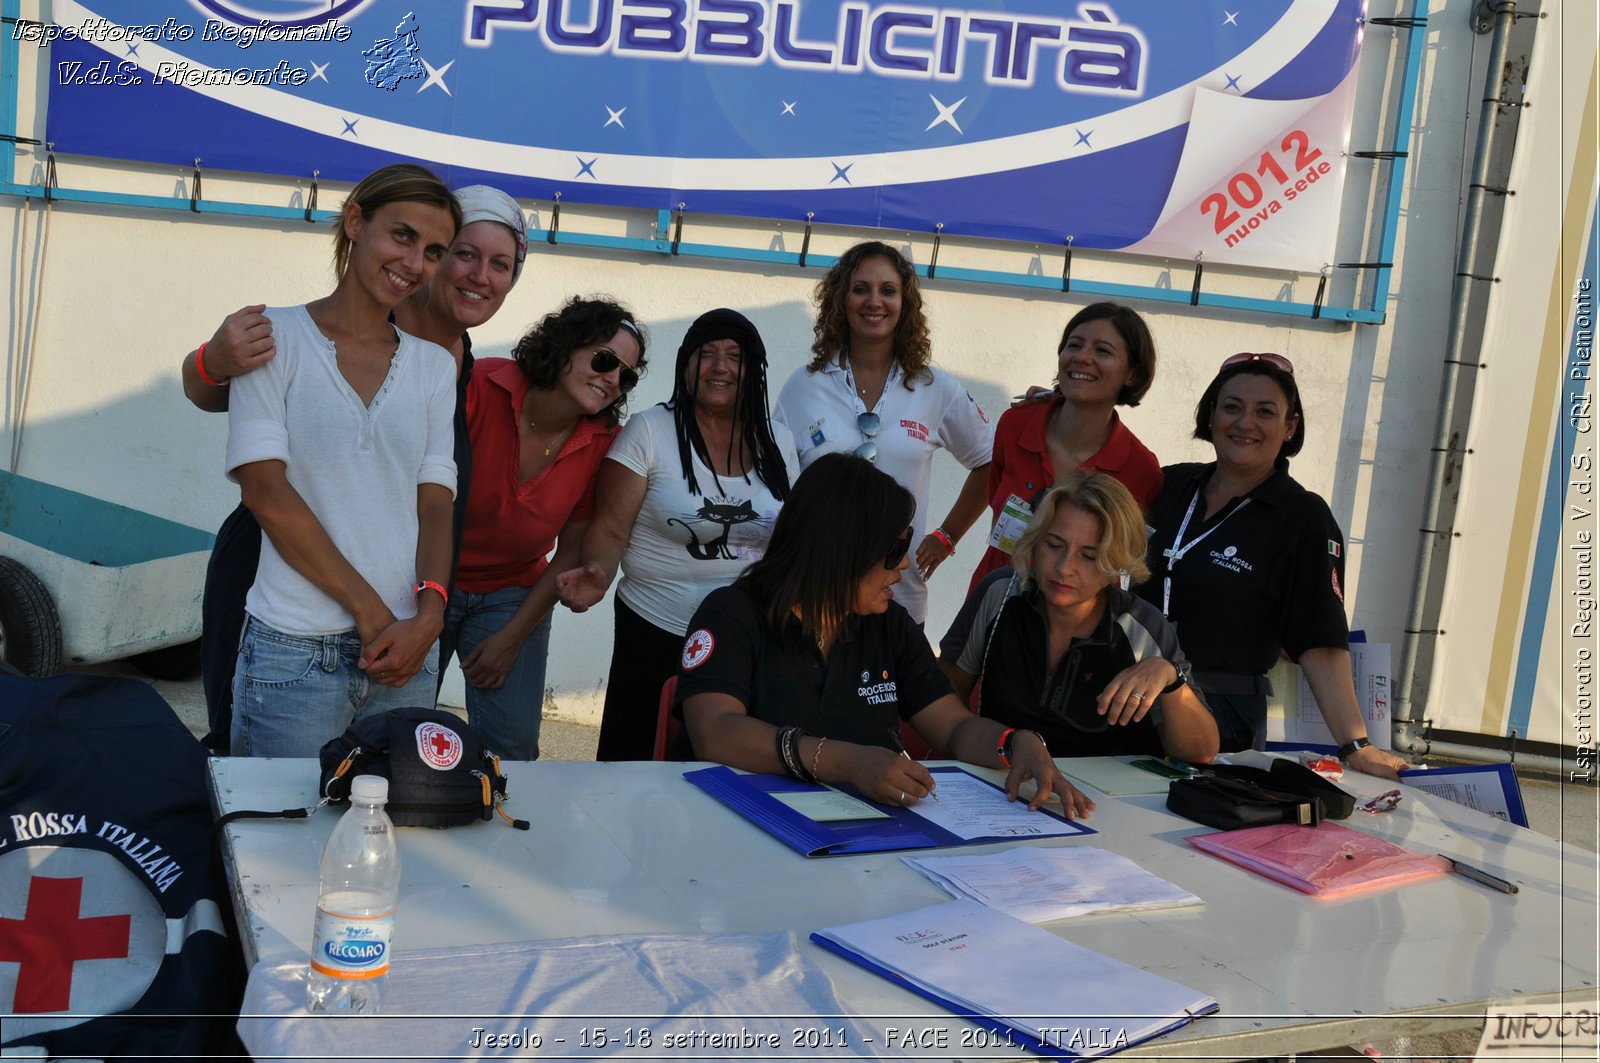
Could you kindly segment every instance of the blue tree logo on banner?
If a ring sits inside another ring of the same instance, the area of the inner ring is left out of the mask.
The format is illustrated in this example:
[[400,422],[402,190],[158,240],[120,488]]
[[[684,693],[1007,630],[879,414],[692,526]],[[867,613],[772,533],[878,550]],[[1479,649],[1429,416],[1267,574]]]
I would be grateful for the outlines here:
[[392,91],[403,81],[424,76],[425,72],[419,56],[418,27],[414,13],[409,12],[396,27],[394,38],[377,40],[372,47],[362,51],[367,60],[366,79],[369,85]]

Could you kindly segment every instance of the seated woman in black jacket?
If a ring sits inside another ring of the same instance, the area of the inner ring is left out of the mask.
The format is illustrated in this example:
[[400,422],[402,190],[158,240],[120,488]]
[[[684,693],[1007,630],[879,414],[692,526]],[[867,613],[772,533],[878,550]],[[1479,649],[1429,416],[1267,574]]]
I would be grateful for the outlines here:
[[906,806],[930,794],[935,781],[923,765],[901,754],[897,728],[904,719],[929,743],[972,765],[1010,768],[1005,789],[1015,799],[1023,782],[1037,783],[1031,809],[1056,794],[1068,816],[1088,816],[1094,805],[1058,772],[1042,737],[971,715],[953,695],[922,632],[892,595],[907,564],[914,502],[909,492],[862,457],[836,453],[818,459],[799,477],[776,521],[765,555],[732,585],[710,592],[690,623],[675,693],[697,758],[757,772],[786,773],[807,781],[849,782],[870,799]]
[[1189,668],[1173,629],[1158,610],[1126,590],[1126,582],[1146,579],[1144,522],[1136,502],[1123,485],[1108,475],[1080,469],[1046,494],[1013,554],[1011,567],[991,573],[976,587],[941,645],[941,664],[959,696],[967,699],[981,682],[979,713],[1009,726],[1034,730],[1061,756],[1085,756],[1144,753],[1201,763],[1209,762],[1219,750],[1217,723],[1189,681]]

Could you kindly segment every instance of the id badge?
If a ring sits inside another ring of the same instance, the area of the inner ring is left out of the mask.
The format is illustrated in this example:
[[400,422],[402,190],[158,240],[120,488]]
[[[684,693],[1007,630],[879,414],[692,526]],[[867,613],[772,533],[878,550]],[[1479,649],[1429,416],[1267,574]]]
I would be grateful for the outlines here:
[[988,545],[1008,555],[1012,553],[1032,519],[1032,510],[1028,503],[1016,494],[1011,494],[1002,508],[996,520],[988,541]]

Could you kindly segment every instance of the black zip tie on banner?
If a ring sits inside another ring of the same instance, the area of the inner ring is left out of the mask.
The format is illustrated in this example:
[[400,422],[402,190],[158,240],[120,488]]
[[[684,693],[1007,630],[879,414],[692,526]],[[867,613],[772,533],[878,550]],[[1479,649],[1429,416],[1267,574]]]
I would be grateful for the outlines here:
[[1337,268],[1344,269],[1380,269],[1393,268],[1394,262],[1380,262],[1344,262],[1336,264]]
[[1518,733],[1517,728],[1512,728],[1509,735],[1508,751],[1511,765],[1515,768],[1516,760]]
[[1408,151],[1386,150],[1364,150],[1351,152],[1348,154],[1354,158],[1370,159],[1384,161],[1406,158],[1410,157]]
[[1458,278],[1465,278],[1492,283],[1500,283],[1500,277],[1492,276],[1479,275],[1466,272],[1459,272],[1454,275]]
[[19,145],[40,145],[41,141],[31,138],[10,134],[0,134],[0,141],[8,142]]
[[1425,17],[1374,17],[1366,20],[1367,24],[1385,26],[1396,28],[1416,29],[1425,27],[1429,20]]
[[58,185],[56,158],[53,148],[53,141],[48,146],[48,152],[45,164],[44,177],[44,198],[47,203],[52,202]]
[[1320,271],[1319,281],[1315,296],[1311,318],[1316,319],[1320,318],[1330,270],[1330,266],[1325,264]]
[[307,223],[314,223],[314,213],[317,207],[320,170],[314,170],[310,186],[304,218]]
[[806,267],[812,233],[812,222],[816,213],[807,211],[803,239],[798,261],[798,265],[802,270]]
[[933,279],[936,275],[938,257],[944,224],[941,222],[936,225],[928,272],[929,279]]
[[561,192],[557,191],[554,195],[550,226],[546,234],[547,243],[556,246],[560,223]]
[[1064,259],[1061,292],[1068,293],[1071,289],[1072,265],[1074,236],[1069,235],[1065,241]]
[[1501,196],[1514,196],[1516,191],[1505,188],[1499,188],[1477,183],[1472,183],[1469,188],[1479,189],[1489,194]]
[[684,217],[686,211],[686,203],[680,202],[675,213],[674,231],[670,249],[671,255],[678,256],[680,247]]
[[1190,305],[1195,307],[1199,304],[1201,285],[1204,270],[1203,257],[1203,251],[1195,256],[1196,265],[1191,294]]
[[202,177],[200,165],[201,159],[196,156],[193,170],[190,201],[190,210],[195,213],[200,213],[200,201],[202,193]]

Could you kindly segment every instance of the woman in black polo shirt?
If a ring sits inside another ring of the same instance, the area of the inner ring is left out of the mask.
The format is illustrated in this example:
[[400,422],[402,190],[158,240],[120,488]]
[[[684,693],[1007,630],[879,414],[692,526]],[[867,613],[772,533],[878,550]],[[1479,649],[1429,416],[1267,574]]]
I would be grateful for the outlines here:
[[1139,592],[1174,624],[1195,669],[1196,680],[1219,723],[1224,752],[1265,744],[1267,673],[1282,653],[1299,664],[1344,760],[1359,771],[1392,778],[1407,762],[1369,744],[1354,688],[1343,599],[1343,536],[1325,501],[1296,482],[1288,473],[1288,459],[1299,452],[1305,439],[1304,414],[1291,362],[1281,355],[1243,353],[1227,358],[1197,404],[1193,437],[1213,444],[1215,462],[1166,466],[1164,486],[1150,512],[1152,578]]
[[848,782],[866,796],[888,804],[909,805],[931,793],[933,778],[922,765],[901,753],[898,726],[905,719],[927,742],[977,766],[1010,767],[1006,788],[1014,799],[1021,784],[1032,779],[1039,787],[1029,806],[1036,809],[1055,793],[1069,816],[1088,816],[1094,805],[1057,771],[1040,736],[972,716],[952,694],[921,631],[892,595],[908,562],[914,501],[908,491],[864,459],[846,453],[820,457],[799,477],[775,524],[765,555],[730,586],[711,591],[695,614],[684,648],[676,695],[697,757],[747,770],[790,774],[805,781]]
[[1118,584],[1120,576],[1136,581],[1146,578],[1144,522],[1137,503],[1124,485],[1107,474],[1079,469],[1045,495],[1011,556],[1011,566],[989,574],[975,589],[941,645],[944,670],[964,700],[981,681],[981,714],[1043,734],[1051,747],[1063,755],[1084,756],[1145,753],[1206,764],[1218,753],[1218,731],[1210,712],[1187,681],[1189,669],[1170,624],[1155,609]]

